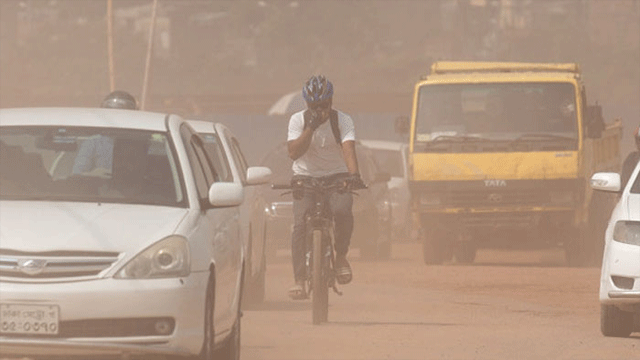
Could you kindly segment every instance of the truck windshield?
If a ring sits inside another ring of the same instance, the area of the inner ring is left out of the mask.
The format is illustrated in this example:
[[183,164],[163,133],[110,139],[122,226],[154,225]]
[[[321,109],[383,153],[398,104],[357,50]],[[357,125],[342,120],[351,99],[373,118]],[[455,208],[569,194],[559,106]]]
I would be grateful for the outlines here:
[[541,134],[553,134],[558,136],[542,137],[538,136],[530,138],[535,141],[564,139],[577,140],[576,96],[573,84],[565,82],[540,82],[538,83],[488,83],[466,84],[434,84],[422,86],[420,90],[416,121],[416,131],[415,140],[419,142],[427,142],[442,136],[454,136],[471,135],[494,140],[514,140],[530,133]]

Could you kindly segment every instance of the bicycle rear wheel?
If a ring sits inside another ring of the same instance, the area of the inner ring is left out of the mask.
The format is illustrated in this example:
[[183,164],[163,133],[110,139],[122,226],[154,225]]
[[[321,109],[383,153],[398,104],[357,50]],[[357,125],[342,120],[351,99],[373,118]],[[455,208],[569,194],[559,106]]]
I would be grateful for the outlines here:
[[327,275],[324,269],[324,250],[322,240],[323,235],[321,230],[313,230],[313,237],[312,262],[312,316],[313,324],[316,325],[328,321],[328,284]]

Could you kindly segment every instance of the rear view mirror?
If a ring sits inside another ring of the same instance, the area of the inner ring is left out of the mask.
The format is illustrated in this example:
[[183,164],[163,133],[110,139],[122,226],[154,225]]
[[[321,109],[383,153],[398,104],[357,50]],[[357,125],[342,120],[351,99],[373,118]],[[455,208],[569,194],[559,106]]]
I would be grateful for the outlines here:
[[247,185],[258,185],[267,183],[270,179],[272,175],[272,171],[267,167],[258,166],[248,167],[247,174],[247,179],[246,181]]
[[593,175],[590,180],[590,185],[592,189],[597,190],[611,192],[619,192],[621,189],[621,179],[619,173],[605,172],[600,172]]
[[72,152],[77,150],[77,136],[68,135],[63,132],[56,133],[50,132],[43,137],[39,137],[36,141],[36,147],[40,149],[50,150],[59,152],[60,151],[65,151]]
[[211,185],[208,196],[210,204],[214,207],[227,207],[240,205],[244,199],[244,190],[241,184],[231,182],[216,182]]

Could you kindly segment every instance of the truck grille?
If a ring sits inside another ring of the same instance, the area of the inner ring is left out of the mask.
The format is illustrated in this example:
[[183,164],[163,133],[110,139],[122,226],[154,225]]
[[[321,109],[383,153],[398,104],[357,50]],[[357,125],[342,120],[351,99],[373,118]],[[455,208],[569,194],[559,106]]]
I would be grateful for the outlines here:
[[548,204],[550,200],[548,192],[540,190],[526,190],[522,189],[518,191],[466,191],[450,192],[445,194],[443,203],[448,206],[457,207],[490,207],[503,206],[520,205],[527,206]]
[[36,281],[40,282],[49,280],[53,281],[63,278],[74,278],[94,276],[111,267],[119,258],[118,253],[110,252],[91,252],[75,251],[31,253],[11,251],[9,250],[0,250],[0,277],[6,279],[23,282]]

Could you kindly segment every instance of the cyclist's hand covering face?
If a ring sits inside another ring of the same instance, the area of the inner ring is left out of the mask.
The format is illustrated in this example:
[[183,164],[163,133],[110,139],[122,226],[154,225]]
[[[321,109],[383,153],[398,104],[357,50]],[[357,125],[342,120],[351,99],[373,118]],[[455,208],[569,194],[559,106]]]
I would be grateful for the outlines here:
[[309,122],[308,126],[309,125],[313,131],[325,122],[329,119],[331,107],[331,101],[326,101],[316,104],[308,104],[309,111],[310,113]]

